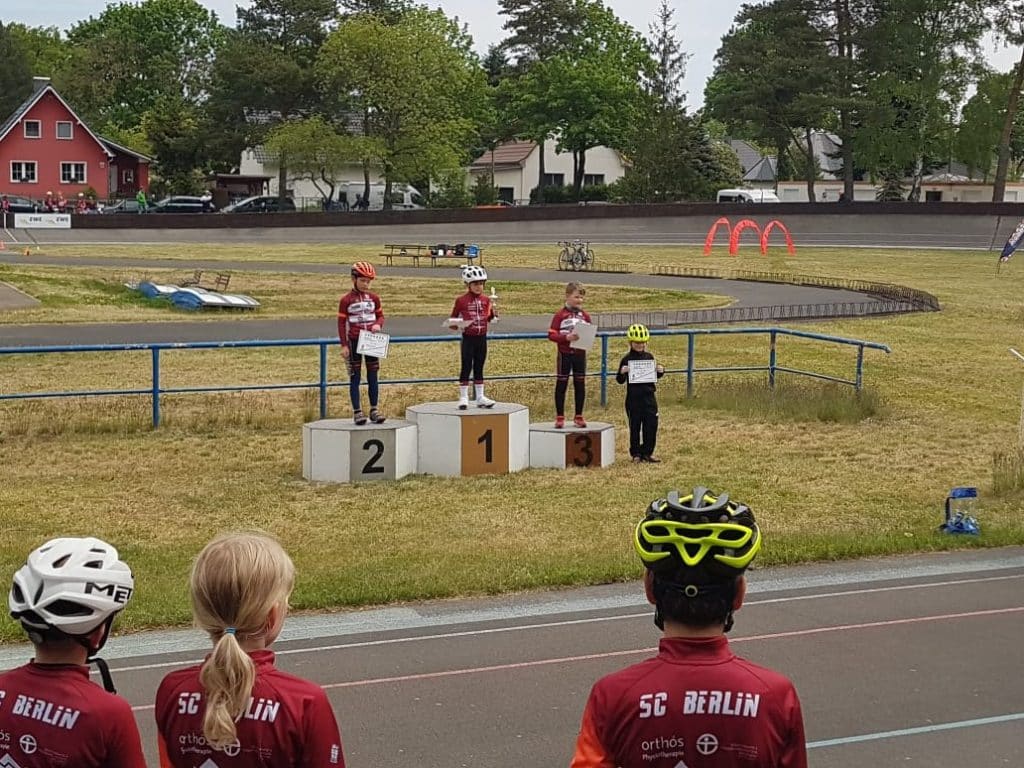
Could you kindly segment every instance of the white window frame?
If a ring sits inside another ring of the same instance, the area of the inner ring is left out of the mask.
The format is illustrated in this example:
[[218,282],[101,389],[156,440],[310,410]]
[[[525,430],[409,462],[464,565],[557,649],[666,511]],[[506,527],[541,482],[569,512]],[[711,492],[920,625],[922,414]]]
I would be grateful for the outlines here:
[[[42,139],[42,121],[38,119],[33,119],[31,120],[27,119],[23,121],[23,135],[25,139]],[[29,124],[35,124],[37,127],[37,131],[36,135],[29,135],[28,130]]]
[[[19,160],[12,160],[10,163],[10,179],[11,183],[37,183],[39,179],[38,176],[38,165],[37,161]],[[33,172],[31,179],[25,179],[24,174],[27,166],[32,166]],[[15,163],[21,166],[22,177],[15,177],[14,168]]]
[[[74,125],[72,121],[56,121],[55,126],[55,138],[58,140],[74,140]],[[60,136],[60,126],[67,125],[69,129],[69,135],[65,137]]]
[[[60,170],[60,183],[69,185],[74,184],[88,184],[87,180],[88,176],[87,171],[87,163],[82,161],[61,161],[59,166]],[[66,180],[64,172],[65,166],[75,166],[77,165],[82,166],[82,170],[83,172],[81,180],[75,179]]]

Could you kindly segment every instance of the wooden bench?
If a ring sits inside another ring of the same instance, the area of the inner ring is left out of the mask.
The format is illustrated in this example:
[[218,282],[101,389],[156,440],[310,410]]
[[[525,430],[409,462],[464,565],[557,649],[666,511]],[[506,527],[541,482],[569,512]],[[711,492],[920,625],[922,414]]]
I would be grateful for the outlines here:
[[411,259],[414,266],[419,266],[419,262],[420,258],[430,255],[430,246],[415,244],[395,244],[385,243],[384,248],[388,250],[383,253],[379,254],[379,258],[383,258],[386,265],[393,265],[396,258],[404,258]]

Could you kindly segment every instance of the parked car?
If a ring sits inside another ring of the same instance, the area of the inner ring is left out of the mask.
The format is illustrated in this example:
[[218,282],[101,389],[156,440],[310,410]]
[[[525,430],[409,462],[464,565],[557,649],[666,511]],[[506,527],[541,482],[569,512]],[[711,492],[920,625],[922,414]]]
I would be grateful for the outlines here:
[[774,191],[761,189],[722,189],[717,192],[716,201],[720,203],[724,202],[747,203],[778,203],[780,200]]
[[276,196],[254,196],[236,202],[221,209],[220,213],[257,213],[280,212],[296,212],[296,207],[294,201],[288,197],[282,200]]
[[215,212],[216,208],[210,198],[191,196],[171,196],[155,203],[149,207],[149,213],[202,213]]
[[101,212],[105,214],[124,213],[138,214],[139,210],[139,205],[136,199],[125,199],[113,204],[104,206]]
[[9,207],[8,209],[10,213],[35,213],[41,211],[41,206],[28,198],[19,195],[3,194],[7,199]]

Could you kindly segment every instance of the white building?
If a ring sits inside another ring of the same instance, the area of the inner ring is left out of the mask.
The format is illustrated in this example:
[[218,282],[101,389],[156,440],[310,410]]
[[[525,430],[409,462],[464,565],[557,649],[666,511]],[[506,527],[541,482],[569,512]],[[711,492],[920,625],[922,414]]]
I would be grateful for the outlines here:
[[[238,175],[245,176],[269,176],[269,189],[266,194],[277,195],[279,184],[279,169],[276,159],[261,146],[243,150]],[[289,177],[287,189],[300,208],[305,206],[314,207],[319,204],[329,187],[320,181],[320,188],[309,179],[298,179]],[[344,187],[350,182],[363,182],[364,176],[362,164],[350,164],[335,170],[333,179],[336,187]],[[382,181],[371,168],[371,183]],[[354,203],[354,198],[346,202]]]
[[[540,154],[536,142],[513,140],[499,145],[493,150],[488,151],[470,165],[469,171],[472,177],[488,174],[493,170],[494,182],[499,198],[511,203],[528,204],[531,190],[538,185]],[[620,153],[606,147],[595,147],[586,152],[584,186],[614,183],[625,175],[627,163]],[[573,182],[573,153],[557,153],[555,140],[550,140],[545,143],[545,186],[571,186]]]

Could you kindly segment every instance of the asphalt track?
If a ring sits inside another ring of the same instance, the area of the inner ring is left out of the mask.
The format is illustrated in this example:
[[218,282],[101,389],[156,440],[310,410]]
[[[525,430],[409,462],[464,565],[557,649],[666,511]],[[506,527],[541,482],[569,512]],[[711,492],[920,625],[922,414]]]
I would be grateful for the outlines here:
[[[337,320],[329,316],[319,319],[253,319],[204,315],[188,321],[157,321],[141,323],[0,325],[0,346],[20,347],[29,346],[152,343],[333,338],[337,336]],[[559,282],[577,278],[589,285],[625,286],[683,290],[727,296],[732,299],[730,306],[743,307],[878,301],[858,292],[781,284],[635,274],[573,273],[537,269],[489,267],[490,284],[497,286],[500,294],[502,281]],[[305,263],[148,260],[46,257],[38,254],[27,257],[0,253],[0,262],[52,266],[100,266],[124,271],[126,275],[154,268],[173,268],[188,272],[198,268],[211,271],[301,273],[337,275],[339,295],[347,288],[350,265]],[[443,334],[439,316],[390,316],[386,322],[388,332],[397,337]],[[502,333],[541,332],[547,328],[551,315],[514,315],[512,307],[502,307],[509,310],[495,330]],[[379,267],[380,276],[425,277],[451,280],[455,296],[460,280],[455,268]],[[415,302],[415,297],[386,297],[385,312],[397,301]],[[245,285],[236,275],[235,284]]]
[[[1005,548],[753,571],[748,598],[731,636],[734,652],[782,671],[794,679],[803,703],[811,765],[817,768],[918,765],[933,768],[1024,766],[1024,696],[1019,675],[1024,666],[1024,548]],[[659,636],[636,583],[573,590],[408,605],[339,614],[291,617],[277,646],[279,666],[325,686],[341,726],[348,765],[399,768],[567,766],[588,690],[599,676],[650,656]],[[191,629],[114,638],[106,653],[120,691],[134,706],[150,760],[156,765],[152,700],[158,682],[170,669],[199,660],[207,647],[205,636]],[[0,649],[0,669],[22,662],[29,650],[22,646]],[[688,744],[685,759],[690,768],[709,766]]]

